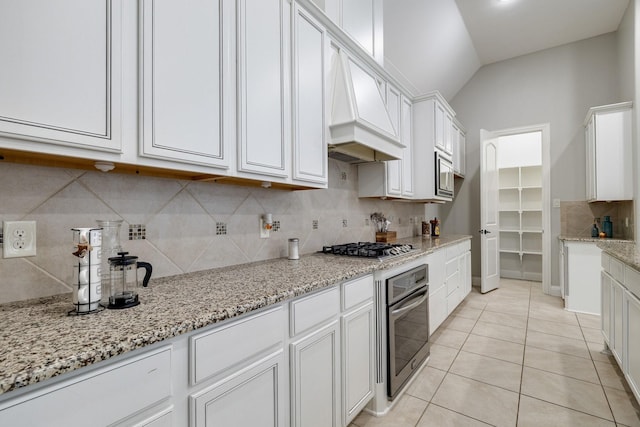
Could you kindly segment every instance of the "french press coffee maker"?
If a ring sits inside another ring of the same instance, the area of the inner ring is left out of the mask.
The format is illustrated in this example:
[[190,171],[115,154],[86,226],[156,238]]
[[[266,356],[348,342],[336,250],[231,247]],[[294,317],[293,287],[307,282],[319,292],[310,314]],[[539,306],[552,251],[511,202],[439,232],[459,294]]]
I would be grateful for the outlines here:
[[112,309],[121,309],[135,306],[140,303],[137,290],[138,286],[137,272],[141,267],[146,270],[142,284],[143,288],[147,286],[152,273],[152,267],[150,263],[137,261],[138,257],[129,255],[128,252],[118,252],[118,257],[108,257],[110,278],[109,301],[107,308]]

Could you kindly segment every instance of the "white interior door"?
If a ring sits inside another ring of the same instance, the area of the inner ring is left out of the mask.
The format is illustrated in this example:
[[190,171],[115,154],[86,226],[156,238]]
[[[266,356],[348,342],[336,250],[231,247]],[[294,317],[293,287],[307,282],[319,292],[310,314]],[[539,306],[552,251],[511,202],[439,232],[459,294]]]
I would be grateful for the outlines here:
[[499,240],[499,224],[498,211],[499,195],[498,190],[499,186],[498,169],[498,137],[494,134],[485,130],[481,130],[481,140],[482,144],[481,155],[481,227],[480,231],[481,245],[481,292],[485,293],[499,287],[500,273]]

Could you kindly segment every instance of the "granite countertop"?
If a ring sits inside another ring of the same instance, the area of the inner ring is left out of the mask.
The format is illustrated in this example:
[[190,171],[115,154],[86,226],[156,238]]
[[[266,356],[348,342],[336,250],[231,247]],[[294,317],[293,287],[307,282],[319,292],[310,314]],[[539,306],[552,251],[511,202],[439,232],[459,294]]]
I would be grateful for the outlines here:
[[557,239],[565,241],[588,242],[611,242],[626,243],[633,242],[633,240],[613,238],[604,238],[585,236],[574,236],[560,235]]
[[295,261],[284,258],[220,268],[175,276],[152,279],[148,287],[139,289],[141,305],[124,310],[104,310],[98,313],[81,316],[68,316],[67,312],[73,308],[70,294],[0,305],[0,324],[5,325],[0,333],[0,394],[68,372],[212,324],[368,273],[393,268],[432,252],[436,249],[472,238],[464,235],[451,235],[433,239],[418,237],[398,240],[413,245],[416,251],[384,261],[319,254],[306,255]]
[[605,253],[618,259],[624,263],[637,270],[640,271],[640,247],[635,244],[636,243],[631,241],[621,242],[617,242],[603,241],[598,243],[598,247],[602,249]]

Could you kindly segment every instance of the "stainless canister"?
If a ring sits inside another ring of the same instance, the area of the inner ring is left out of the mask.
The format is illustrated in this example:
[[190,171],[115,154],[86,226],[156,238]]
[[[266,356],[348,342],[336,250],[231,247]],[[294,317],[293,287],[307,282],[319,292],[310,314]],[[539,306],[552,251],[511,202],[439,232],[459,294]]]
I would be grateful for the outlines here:
[[288,239],[288,259],[291,260],[295,260],[299,259],[299,239],[297,238],[292,238]]

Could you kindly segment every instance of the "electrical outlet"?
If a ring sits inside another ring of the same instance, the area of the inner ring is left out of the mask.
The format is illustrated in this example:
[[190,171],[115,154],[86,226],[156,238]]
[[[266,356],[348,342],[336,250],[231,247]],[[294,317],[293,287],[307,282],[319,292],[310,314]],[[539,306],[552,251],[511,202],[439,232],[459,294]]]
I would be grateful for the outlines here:
[[3,221],[3,258],[12,258],[34,256],[36,255],[36,221]]

